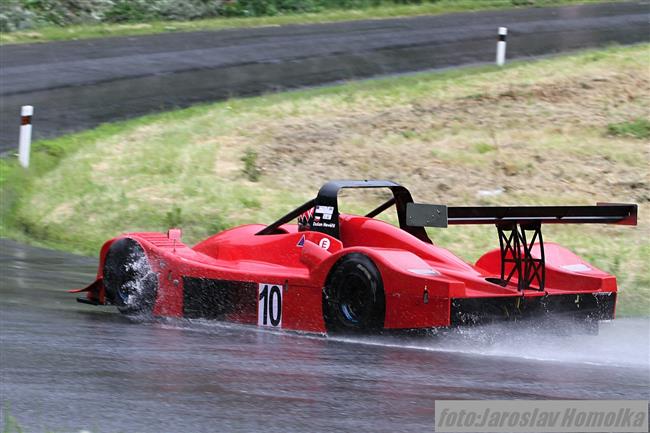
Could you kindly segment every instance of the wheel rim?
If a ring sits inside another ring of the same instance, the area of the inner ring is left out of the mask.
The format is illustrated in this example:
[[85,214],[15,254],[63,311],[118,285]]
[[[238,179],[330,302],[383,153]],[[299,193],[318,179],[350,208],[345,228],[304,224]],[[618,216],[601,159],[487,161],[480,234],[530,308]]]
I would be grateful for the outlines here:
[[120,298],[123,304],[127,304],[128,302],[129,296],[129,292],[126,288],[126,283],[122,283],[117,289],[117,294]]
[[342,316],[349,322],[356,325],[364,322],[366,318],[370,303],[372,302],[372,291],[368,282],[359,276],[355,275],[349,275],[346,279],[340,292],[339,309]]

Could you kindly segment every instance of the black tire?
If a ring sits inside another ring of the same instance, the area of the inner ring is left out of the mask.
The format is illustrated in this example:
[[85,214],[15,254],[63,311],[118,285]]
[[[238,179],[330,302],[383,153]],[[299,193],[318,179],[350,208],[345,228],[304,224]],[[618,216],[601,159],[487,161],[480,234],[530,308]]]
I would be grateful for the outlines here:
[[153,272],[142,246],[135,240],[128,238],[123,238],[114,242],[108,250],[104,264],[103,273],[103,281],[107,298],[115,305],[121,313],[132,315],[146,315],[151,314],[156,298],[158,286],[158,276]]
[[328,332],[375,332],[383,329],[385,313],[385,296],[380,272],[372,261],[366,255],[354,253],[345,256],[338,261],[331,272],[324,290],[323,305],[324,319]]

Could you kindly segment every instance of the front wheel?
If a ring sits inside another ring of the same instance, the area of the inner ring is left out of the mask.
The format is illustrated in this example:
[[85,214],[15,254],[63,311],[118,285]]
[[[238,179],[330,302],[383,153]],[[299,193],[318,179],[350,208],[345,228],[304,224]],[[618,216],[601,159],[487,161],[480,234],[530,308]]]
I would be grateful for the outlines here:
[[323,302],[323,308],[326,327],[329,332],[369,332],[382,330],[384,324],[385,308],[385,296],[380,272],[372,261],[366,255],[354,253],[346,256],[339,260],[331,273],[324,291]]
[[136,241],[130,238],[123,238],[116,241],[110,246],[105,259],[103,271],[103,280],[107,298],[124,314],[151,314],[157,294],[158,284],[157,275],[153,272],[142,246]]

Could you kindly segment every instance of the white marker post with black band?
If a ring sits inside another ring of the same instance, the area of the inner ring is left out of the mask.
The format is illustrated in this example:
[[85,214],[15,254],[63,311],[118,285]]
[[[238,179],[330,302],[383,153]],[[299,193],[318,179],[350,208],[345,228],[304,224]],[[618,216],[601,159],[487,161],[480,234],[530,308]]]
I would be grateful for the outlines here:
[[21,122],[19,140],[19,162],[24,168],[28,168],[29,164],[31,143],[32,127],[33,106],[26,105],[28,106],[22,106],[21,111]]
[[499,27],[498,32],[497,52],[496,55],[496,64],[499,66],[503,66],[505,62],[506,50],[506,45],[507,27]]

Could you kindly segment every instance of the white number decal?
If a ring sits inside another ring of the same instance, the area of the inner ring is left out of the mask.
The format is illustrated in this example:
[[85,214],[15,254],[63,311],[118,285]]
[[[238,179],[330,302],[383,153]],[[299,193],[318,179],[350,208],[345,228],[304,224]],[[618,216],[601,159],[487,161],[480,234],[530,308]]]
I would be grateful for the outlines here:
[[279,285],[260,283],[258,287],[258,326],[281,327],[282,319],[282,287]]
[[330,245],[330,240],[327,238],[322,238],[319,243],[319,246],[324,249],[327,250],[329,249]]

